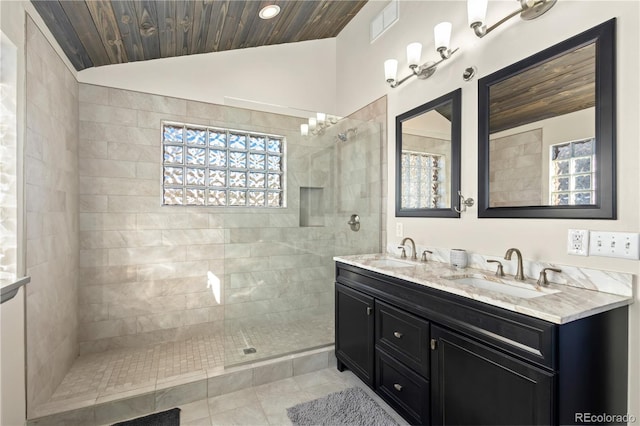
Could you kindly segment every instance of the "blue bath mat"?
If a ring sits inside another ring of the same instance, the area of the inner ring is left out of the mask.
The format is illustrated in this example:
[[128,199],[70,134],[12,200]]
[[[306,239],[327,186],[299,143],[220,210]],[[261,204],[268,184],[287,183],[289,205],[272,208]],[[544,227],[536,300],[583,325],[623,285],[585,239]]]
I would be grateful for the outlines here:
[[176,408],[165,411],[156,413],[142,417],[114,424],[113,426],[180,426],[180,408]]

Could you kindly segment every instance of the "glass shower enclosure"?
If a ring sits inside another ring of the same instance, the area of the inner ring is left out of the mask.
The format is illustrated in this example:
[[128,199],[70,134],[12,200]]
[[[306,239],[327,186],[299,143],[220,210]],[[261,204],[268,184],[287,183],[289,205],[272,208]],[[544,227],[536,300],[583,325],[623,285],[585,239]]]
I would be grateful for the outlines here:
[[227,229],[224,283],[223,287],[224,319],[224,366],[243,364],[334,344],[334,256],[381,252],[382,171],[381,166],[381,125],[377,122],[366,122],[346,118],[316,134],[300,135],[298,118],[278,129],[285,138],[286,207],[266,211],[252,211],[243,222]]

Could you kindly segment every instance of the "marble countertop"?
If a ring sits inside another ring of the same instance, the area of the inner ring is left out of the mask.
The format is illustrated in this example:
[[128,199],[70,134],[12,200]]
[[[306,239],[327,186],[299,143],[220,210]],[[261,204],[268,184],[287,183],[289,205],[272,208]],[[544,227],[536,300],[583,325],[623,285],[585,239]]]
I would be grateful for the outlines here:
[[[431,261],[425,263],[398,258],[384,254],[365,254],[367,255],[334,256],[335,261],[373,271],[382,274],[461,296],[558,324],[562,324],[633,303],[633,297],[624,296],[553,283],[546,286],[538,286],[535,279],[527,279],[523,284],[529,288],[545,294],[532,298],[524,298],[456,282],[443,277],[460,276],[483,276],[490,280],[499,280],[489,271],[471,268],[457,269],[446,263]],[[513,277],[505,276],[504,280],[513,280]]]
[[0,279],[0,303],[3,303],[7,301],[12,299],[18,292],[19,288],[29,283],[31,278],[27,277],[17,278],[18,277],[14,276],[9,277]]

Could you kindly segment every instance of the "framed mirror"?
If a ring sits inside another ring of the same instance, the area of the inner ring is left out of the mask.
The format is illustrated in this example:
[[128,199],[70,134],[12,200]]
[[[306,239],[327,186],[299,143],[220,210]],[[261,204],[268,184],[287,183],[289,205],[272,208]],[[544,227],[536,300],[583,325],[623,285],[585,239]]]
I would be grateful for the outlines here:
[[457,90],[426,103],[396,117],[396,217],[459,217],[460,200],[458,193],[460,186],[461,91]]
[[615,118],[615,18],[483,78],[478,81],[478,126],[479,164],[478,217],[528,218],[616,219]]

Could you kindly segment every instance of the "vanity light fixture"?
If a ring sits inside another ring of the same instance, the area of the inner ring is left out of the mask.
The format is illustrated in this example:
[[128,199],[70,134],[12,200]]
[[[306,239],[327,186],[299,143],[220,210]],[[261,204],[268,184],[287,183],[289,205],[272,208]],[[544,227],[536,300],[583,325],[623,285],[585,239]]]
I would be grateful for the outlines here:
[[469,25],[474,31],[477,37],[481,38],[496,28],[516,15],[520,14],[521,19],[526,20],[532,20],[537,18],[553,7],[557,0],[518,0],[520,4],[520,8],[500,20],[492,26],[487,27],[485,22],[488,0],[467,0],[468,18]]
[[308,136],[309,134],[316,135],[320,135],[324,133],[326,129],[337,123],[340,117],[335,116],[320,112],[316,112],[316,117],[312,117],[308,118],[308,123],[300,124],[300,132],[302,136]]
[[259,17],[262,19],[266,20],[271,19],[278,15],[280,12],[280,8],[278,5],[272,4],[273,5],[268,5],[262,8],[259,12]]
[[438,65],[451,57],[451,55],[459,49],[451,50],[449,46],[452,26],[450,22],[442,22],[434,27],[435,45],[437,51],[440,55],[441,59],[436,62],[430,61],[420,65],[422,46],[419,42],[411,43],[406,47],[408,65],[413,73],[397,81],[397,75],[398,61],[395,59],[389,59],[384,62],[385,78],[390,87],[395,88],[407,80],[411,77],[415,76],[419,79],[427,79],[435,72]]

